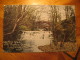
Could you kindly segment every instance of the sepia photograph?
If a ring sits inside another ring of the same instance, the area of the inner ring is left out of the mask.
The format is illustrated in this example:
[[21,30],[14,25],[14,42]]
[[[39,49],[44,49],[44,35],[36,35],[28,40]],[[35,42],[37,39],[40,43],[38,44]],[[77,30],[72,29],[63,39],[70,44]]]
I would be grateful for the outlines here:
[[70,51],[76,51],[77,47],[76,44],[76,21],[75,10],[75,6],[73,5],[4,5],[4,12],[3,29],[3,46],[4,52],[54,52],[67,51],[65,52]]

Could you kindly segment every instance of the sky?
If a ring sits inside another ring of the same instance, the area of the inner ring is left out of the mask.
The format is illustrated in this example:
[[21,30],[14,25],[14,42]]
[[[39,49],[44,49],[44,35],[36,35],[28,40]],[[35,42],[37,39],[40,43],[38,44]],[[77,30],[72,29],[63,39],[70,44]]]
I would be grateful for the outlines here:
[[[38,15],[41,15],[39,16],[41,21],[49,21],[50,19],[50,14],[48,14],[52,12],[50,12],[51,10],[50,5],[29,5],[32,7],[36,8],[37,12],[38,10]],[[64,9],[65,5],[56,5],[59,10],[58,11],[61,15],[61,20],[64,20],[65,18],[65,13]],[[75,12],[75,6],[74,5],[70,5],[74,10]],[[53,4],[52,6],[54,6]],[[5,5],[4,4],[4,6],[5,6]],[[26,6],[27,6],[27,5],[26,4]],[[37,20],[38,20],[38,19],[37,18]]]
[[[40,20],[48,21],[49,20],[49,16],[50,10],[51,9],[49,5],[33,5],[33,7],[37,8],[39,12],[41,15]],[[61,13],[61,20],[64,20],[65,18],[65,13],[64,9],[65,5],[57,5],[58,8],[59,6],[59,13]],[[76,8],[72,5],[69,5],[74,9]]]

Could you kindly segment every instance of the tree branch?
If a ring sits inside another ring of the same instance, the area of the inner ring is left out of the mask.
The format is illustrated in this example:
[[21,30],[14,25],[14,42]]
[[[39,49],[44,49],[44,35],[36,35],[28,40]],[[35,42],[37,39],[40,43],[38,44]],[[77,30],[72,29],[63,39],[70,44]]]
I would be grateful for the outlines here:
[[11,32],[5,34],[3,35],[8,35],[13,33],[14,32],[16,28],[18,23],[24,15],[24,13],[17,21],[14,25],[14,26]]

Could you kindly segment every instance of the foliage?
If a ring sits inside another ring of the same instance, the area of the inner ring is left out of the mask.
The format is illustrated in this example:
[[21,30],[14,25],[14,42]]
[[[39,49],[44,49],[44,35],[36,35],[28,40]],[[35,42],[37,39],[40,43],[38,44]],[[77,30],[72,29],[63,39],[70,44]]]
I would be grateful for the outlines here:
[[[36,19],[36,15],[34,15],[35,10],[36,9],[31,6],[25,5],[7,5],[5,6],[4,7],[4,17],[5,15],[4,20],[4,27],[3,25],[4,31],[4,40],[15,40],[19,37],[20,37],[19,31],[22,30],[30,30],[27,28],[33,28],[35,19]],[[13,37],[14,35],[14,39]]]
[[27,26],[21,25],[19,27],[20,30],[25,31],[25,30],[28,31],[30,30]]

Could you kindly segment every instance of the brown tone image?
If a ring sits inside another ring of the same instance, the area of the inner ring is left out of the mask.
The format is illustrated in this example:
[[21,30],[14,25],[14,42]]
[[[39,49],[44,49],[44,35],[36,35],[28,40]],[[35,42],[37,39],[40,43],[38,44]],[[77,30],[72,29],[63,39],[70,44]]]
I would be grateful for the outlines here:
[[4,5],[4,12],[3,29],[3,48],[5,52],[50,52],[67,51],[75,51],[76,49],[76,44],[75,27],[75,11],[74,13],[75,9],[75,6],[73,5]]
[[[20,0],[14,1],[16,0],[10,1],[11,0],[6,0],[2,1],[2,0],[0,2],[0,14],[1,12],[0,17],[0,30],[1,28],[0,33],[0,60],[23,60],[21,59],[26,60],[79,60],[80,58],[80,51],[79,53],[80,49],[79,47],[80,45],[80,40],[79,42],[80,38],[80,32],[79,34],[80,26],[79,28],[80,23],[79,19],[80,15],[79,9],[80,10],[79,4],[80,6],[80,1],[78,0],[64,0],[66,1],[62,0],[58,1],[59,0],[52,1],[54,0],[42,0],[44,1],[40,0],[39,1],[37,0],[31,0],[31,1],[29,0],[25,1],[27,0],[22,1]],[[51,53],[53,52],[49,53],[4,53],[3,50],[3,24],[4,10],[3,5],[75,5],[76,11],[76,38],[78,46],[78,50],[77,48],[76,52],[55,52]]]

